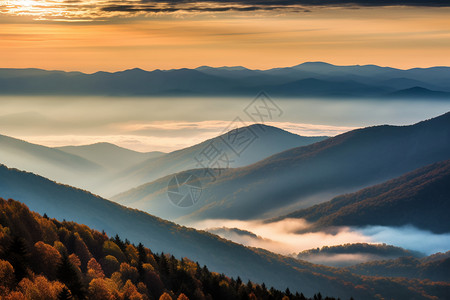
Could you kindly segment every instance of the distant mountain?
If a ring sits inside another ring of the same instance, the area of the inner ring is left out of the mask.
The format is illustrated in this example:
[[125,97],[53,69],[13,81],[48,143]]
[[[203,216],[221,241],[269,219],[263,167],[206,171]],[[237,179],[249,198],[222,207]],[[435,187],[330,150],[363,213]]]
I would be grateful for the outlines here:
[[[311,144],[324,140],[328,137],[306,137],[297,135],[275,127],[261,124],[255,124],[249,126],[231,130],[217,137],[205,141],[196,145],[169,153],[161,156],[156,159],[151,158],[128,168],[118,174],[112,179],[105,183],[109,194],[113,191],[119,193],[165,176],[171,174],[191,169],[205,167],[209,164],[202,153],[213,151],[212,156],[218,153],[220,160],[220,164],[215,165],[222,167],[239,167],[251,164],[275,154],[292,148]],[[126,196],[116,196],[114,200],[131,206],[133,202],[142,201],[138,198],[129,198]]]
[[[114,198],[114,200],[133,204],[140,208],[161,212],[165,218],[183,218],[178,221],[187,221],[212,218],[247,219],[281,216],[297,209],[306,208],[325,201],[342,194],[355,191],[396,177],[435,162],[450,159],[450,113],[409,126],[377,126],[354,130],[314,144],[285,151],[246,167],[217,171],[221,175],[212,183],[205,170],[192,170],[178,175],[189,173],[197,176],[204,186],[200,200],[190,209],[181,209],[168,205],[167,186],[173,175],[165,177],[141,186]],[[425,228],[436,228],[431,225]]]
[[[309,144],[326,139],[328,137],[304,137],[270,126],[259,124],[232,130],[217,137],[187,148],[168,153],[156,152],[142,153],[123,148],[107,143],[99,143],[82,146],[68,146],[53,148],[42,146],[5,136],[0,135],[0,162],[15,167],[42,175],[56,181],[76,186],[104,196],[111,196],[142,184],[169,174],[199,167],[199,163],[196,159],[202,151],[208,150],[208,146],[218,147],[222,157],[227,157],[227,162],[230,167],[243,166],[250,164],[279,152],[292,148]],[[247,138],[251,139],[243,152],[238,154],[230,145],[232,141],[236,141],[234,133],[245,133]]]
[[[0,93],[20,95],[83,95],[140,96],[172,95],[183,96],[252,96],[263,90],[270,92],[274,96],[299,97],[394,97],[397,91],[403,96],[409,96],[400,90],[418,87],[439,92],[450,92],[450,67],[418,68],[403,70],[372,65],[337,66],[321,62],[308,62],[293,67],[277,68],[266,70],[253,70],[238,66],[216,68],[204,66],[193,69],[160,70],[146,71],[137,68],[113,73],[101,72],[86,74],[79,72],[48,71],[36,69],[0,69]],[[412,89],[408,94],[419,97],[424,92]],[[434,94],[447,99],[449,95],[441,94]]]
[[447,216],[450,209],[450,159],[424,167],[387,182],[367,188],[357,192],[340,196],[321,204],[289,214],[285,218],[303,218],[310,222],[314,222],[312,228],[316,230],[334,226],[357,226],[376,225],[391,226],[414,225],[415,227],[439,233],[445,233],[450,232],[450,221]]
[[0,89],[2,94],[60,95],[126,95],[130,96],[151,95],[171,95],[210,94],[219,91],[228,90],[237,85],[237,80],[226,79],[202,73],[196,70],[183,69],[163,71],[157,70],[149,72],[137,68],[113,73],[105,72],[99,72],[92,74],[87,74],[76,72],[48,71],[32,69],[17,70],[13,69],[0,69]]
[[81,157],[98,164],[104,168],[113,171],[120,171],[130,166],[138,164],[148,159],[156,158],[165,154],[161,152],[156,152],[143,153],[130,150],[108,143],[95,143],[95,144],[79,146],[69,146],[57,147],[56,149]]
[[415,86],[410,88],[393,92],[389,94],[390,97],[399,98],[408,98],[406,99],[415,98],[437,98],[450,99],[450,93],[448,92],[435,91],[427,89],[422,87]]
[[402,248],[390,245],[382,244],[353,243],[355,244],[348,244],[332,246],[325,246],[320,248],[305,250],[299,253],[294,257],[314,263],[332,266],[338,266],[340,267],[353,265],[370,261],[378,261],[390,259],[395,259],[401,257],[408,257],[423,258],[425,255],[419,252],[407,250]]
[[104,172],[104,168],[100,165],[92,161],[77,155],[64,152],[60,150],[34,144],[21,140],[2,135],[0,135],[0,163],[40,174],[49,178],[68,184],[84,187],[88,187],[89,183],[84,179],[90,176],[95,177]]
[[[344,274],[337,269],[315,265],[299,260],[278,255],[259,249],[249,248],[227,241],[209,233],[179,226],[174,223],[163,220],[146,213],[124,207],[81,190],[58,184],[36,175],[0,166],[0,197],[18,199],[31,209],[41,214],[47,213],[50,217],[55,217],[59,220],[72,220],[98,230],[104,230],[110,236],[118,234],[136,244],[141,242],[156,252],[169,252],[179,258],[185,257],[206,265],[213,271],[236,277],[239,276],[244,280],[250,279],[258,283],[264,282],[281,289],[289,287],[291,291],[300,291],[311,296],[319,291],[327,295],[334,295],[343,298],[376,299],[375,294],[398,299],[425,299],[430,295],[440,296],[450,291],[450,287],[433,282],[422,282],[415,280],[402,280],[390,281],[387,277],[382,280],[355,276],[348,272]],[[25,222],[20,226],[33,226],[31,222]],[[21,216],[25,217],[26,212],[22,210]]]
[[367,96],[379,96],[391,91],[391,88],[370,85],[351,80],[339,80],[334,81],[321,79],[308,78],[274,86],[261,86],[261,89],[266,90],[270,95],[287,96],[293,96],[297,95],[315,97],[357,97],[362,95]]

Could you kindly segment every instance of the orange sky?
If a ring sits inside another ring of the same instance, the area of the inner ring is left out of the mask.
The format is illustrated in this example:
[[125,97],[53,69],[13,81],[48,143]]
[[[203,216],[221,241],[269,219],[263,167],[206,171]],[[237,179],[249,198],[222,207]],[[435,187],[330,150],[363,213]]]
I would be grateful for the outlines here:
[[25,5],[0,9],[0,67],[22,68],[33,67],[48,69],[73,70],[92,72],[100,70],[113,71],[137,67],[149,70],[159,68],[166,69],[183,67],[241,65],[252,68],[267,68],[293,65],[307,61],[324,61],[336,64],[374,64],[404,68],[443,65],[450,66],[450,8],[407,8],[403,7],[350,9],[346,8],[315,8],[308,12],[281,11],[277,12],[191,13],[183,12],[125,16],[104,16],[100,19],[83,19],[79,16],[63,19],[59,14],[70,16],[70,12],[62,12],[50,7],[36,5],[39,1],[44,2],[49,0],[16,0]]

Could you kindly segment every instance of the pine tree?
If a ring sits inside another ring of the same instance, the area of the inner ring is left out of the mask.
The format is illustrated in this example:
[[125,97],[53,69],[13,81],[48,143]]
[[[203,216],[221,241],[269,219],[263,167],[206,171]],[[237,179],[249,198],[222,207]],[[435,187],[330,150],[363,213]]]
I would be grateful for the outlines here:
[[70,261],[67,255],[63,255],[61,262],[58,267],[57,276],[58,280],[65,284],[70,290],[73,295],[80,299],[85,299],[85,290],[82,283],[81,279],[72,263]]
[[142,243],[139,243],[137,248],[138,252],[139,262],[143,264],[143,263],[147,263],[146,254],[145,248],[144,247]]
[[15,276],[18,283],[26,276],[27,272],[27,268],[30,254],[24,239],[18,236],[13,236],[11,241],[4,254],[5,259],[9,261],[13,267],[15,271]]

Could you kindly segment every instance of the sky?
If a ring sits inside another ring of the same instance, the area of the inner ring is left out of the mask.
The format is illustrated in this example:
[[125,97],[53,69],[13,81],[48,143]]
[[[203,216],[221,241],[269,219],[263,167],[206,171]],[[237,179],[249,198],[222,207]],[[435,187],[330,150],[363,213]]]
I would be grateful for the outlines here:
[[[205,65],[217,67],[238,65],[258,69],[291,66],[309,61],[322,61],[340,65],[371,64],[401,68],[440,66],[450,66],[450,0],[221,0],[0,0],[0,68],[40,68],[50,70],[80,71],[90,73],[98,71],[116,71],[138,67],[146,70],[184,68],[193,68]],[[220,134],[252,98],[234,102],[228,99],[216,99],[209,102],[155,99],[143,101],[138,100],[114,101],[110,99],[55,99],[17,99],[1,97],[0,102],[0,133],[49,146],[79,145],[105,141],[139,151],[171,151],[192,145]],[[383,124],[409,124],[444,113],[450,109],[446,103],[393,103],[380,106],[369,101],[361,104],[319,101],[280,102],[285,114],[271,124],[297,134],[333,136],[355,128]]]
[[190,0],[32,0],[0,0],[0,68],[24,68],[33,67],[46,69],[73,70],[86,72],[123,70],[138,67],[147,70],[205,66],[242,66],[261,69],[290,66],[309,61],[323,61],[340,65],[357,64],[373,64],[403,68],[450,65],[450,0],[393,0],[389,1],[361,0],[348,1],[344,0],[230,0],[222,1],[206,0],[202,1]]

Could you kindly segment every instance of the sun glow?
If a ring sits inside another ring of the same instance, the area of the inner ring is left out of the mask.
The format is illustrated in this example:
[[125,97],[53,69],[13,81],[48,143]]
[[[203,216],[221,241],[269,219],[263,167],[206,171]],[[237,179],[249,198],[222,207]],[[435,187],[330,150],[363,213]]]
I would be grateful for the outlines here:
[[32,0],[19,0],[21,1],[17,1],[17,6],[28,7],[30,7],[36,2]]
[[[0,0],[0,14],[19,16],[30,16],[37,20],[54,20],[67,19],[68,22],[72,18],[84,13],[83,10],[77,9],[76,5],[67,4],[65,0],[12,0],[4,1]],[[73,12],[69,14],[69,10],[73,10]]]

